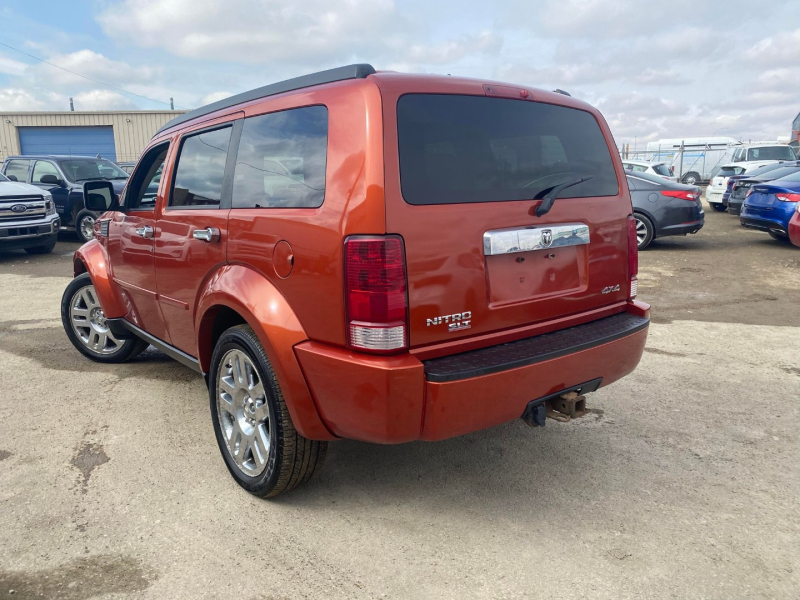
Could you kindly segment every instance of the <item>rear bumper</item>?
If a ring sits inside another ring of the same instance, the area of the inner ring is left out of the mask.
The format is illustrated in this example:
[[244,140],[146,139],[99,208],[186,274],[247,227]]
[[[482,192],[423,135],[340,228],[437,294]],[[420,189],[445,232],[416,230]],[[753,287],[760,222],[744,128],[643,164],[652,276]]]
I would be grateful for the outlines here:
[[631,372],[637,365],[643,352],[649,325],[649,307],[640,303],[629,303],[627,312],[554,332],[464,353],[423,361],[410,354],[388,357],[368,356],[314,342],[304,342],[294,348],[322,420],[332,432],[340,437],[380,443],[400,443],[415,440],[441,440],[497,425],[521,417],[529,402],[594,379],[602,378],[602,385],[607,385]]
[[710,186],[706,190],[706,201],[709,203],[722,203],[722,199],[724,192],[724,188],[717,189],[713,190]]
[[663,227],[659,230],[658,237],[692,234],[697,233],[704,225],[704,217],[696,221],[667,226]]
[[779,235],[788,236],[788,232],[787,228],[783,223],[776,221],[765,219],[741,216],[740,221],[742,225],[747,228],[767,232],[772,232]]
[[794,245],[800,247],[800,213],[796,213],[789,222],[788,229],[790,240]]

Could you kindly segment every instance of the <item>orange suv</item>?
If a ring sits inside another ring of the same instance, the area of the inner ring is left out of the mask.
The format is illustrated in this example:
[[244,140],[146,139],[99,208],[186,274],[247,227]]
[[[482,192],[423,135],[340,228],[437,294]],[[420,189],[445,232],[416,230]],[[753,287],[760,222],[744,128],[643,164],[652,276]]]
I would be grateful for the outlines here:
[[151,345],[206,376],[215,435],[229,472],[242,487],[259,496],[274,496],[307,481],[323,462],[328,441],[344,438],[387,444],[450,438],[522,417],[531,425],[544,425],[546,416],[580,415],[582,395],[630,374],[642,356],[649,323],[649,307],[637,301],[637,239],[625,174],[606,123],[597,110],[565,94],[455,77],[376,72],[370,65],[351,65],[278,83],[229,98],[180,116],[157,132],[118,198],[110,182],[87,181],[84,192],[88,208],[107,212],[95,223],[95,237],[75,252],[73,281],[66,288],[61,307],[65,331],[77,349],[96,362],[123,362]]

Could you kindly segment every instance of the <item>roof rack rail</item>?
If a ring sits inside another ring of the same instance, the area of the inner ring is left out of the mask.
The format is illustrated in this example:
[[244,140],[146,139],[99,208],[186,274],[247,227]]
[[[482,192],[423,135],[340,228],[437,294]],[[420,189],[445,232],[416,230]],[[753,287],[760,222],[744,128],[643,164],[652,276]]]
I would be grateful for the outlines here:
[[333,82],[351,79],[362,79],[376,72],[370,64],[352,64],[306,75],[268,85],[235,95],[193,110],[171,120],[159,129],[156,135],[171,128],[199,117],[227,108],[258,99],[282,93]]

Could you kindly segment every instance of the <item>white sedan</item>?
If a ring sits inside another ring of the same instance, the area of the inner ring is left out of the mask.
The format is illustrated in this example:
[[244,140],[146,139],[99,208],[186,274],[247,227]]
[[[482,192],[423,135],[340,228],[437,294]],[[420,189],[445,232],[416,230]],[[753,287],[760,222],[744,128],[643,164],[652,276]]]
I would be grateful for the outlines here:
[[678,178],[665,163],[661,162],[655,163],[651,163],[646,161],[623,159],[622,163],[626,171],[635,173],[638,172],[643,172],[658,176],[673,182],[678,182]]

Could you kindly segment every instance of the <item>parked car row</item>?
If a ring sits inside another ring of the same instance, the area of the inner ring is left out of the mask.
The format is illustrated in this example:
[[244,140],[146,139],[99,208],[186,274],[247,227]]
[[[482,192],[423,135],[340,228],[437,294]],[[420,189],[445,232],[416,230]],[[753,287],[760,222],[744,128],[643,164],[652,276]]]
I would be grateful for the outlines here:
[[6,157],[0,170],[10,181],[31,185],[38,194],[46,194],[51,197],[63,228],[67,230],[74,230],[79,240],[85,242],[93,238],[94,222],[100,213],[87,209],[82,186],[86,181],[97,180],[110,181],[117,193],[121,192],[129,176],[113,162],[102,158],[83,156],[36,155]]
[[[734,165],[726,165],[723,172],[715,178],[713,191],[710,185],[706,192],[706,198],[710,205],[719,210],[718,206],[732,215],[739,216],[742,226],[767,233],[774,239],[783,241],[788,240],[800,247],[800,172],[800,160],[775,162],[757,167],[738,168]],[[718,205],[712,200],[720,200]],[[724,185],[724,192],[720,193]]]

